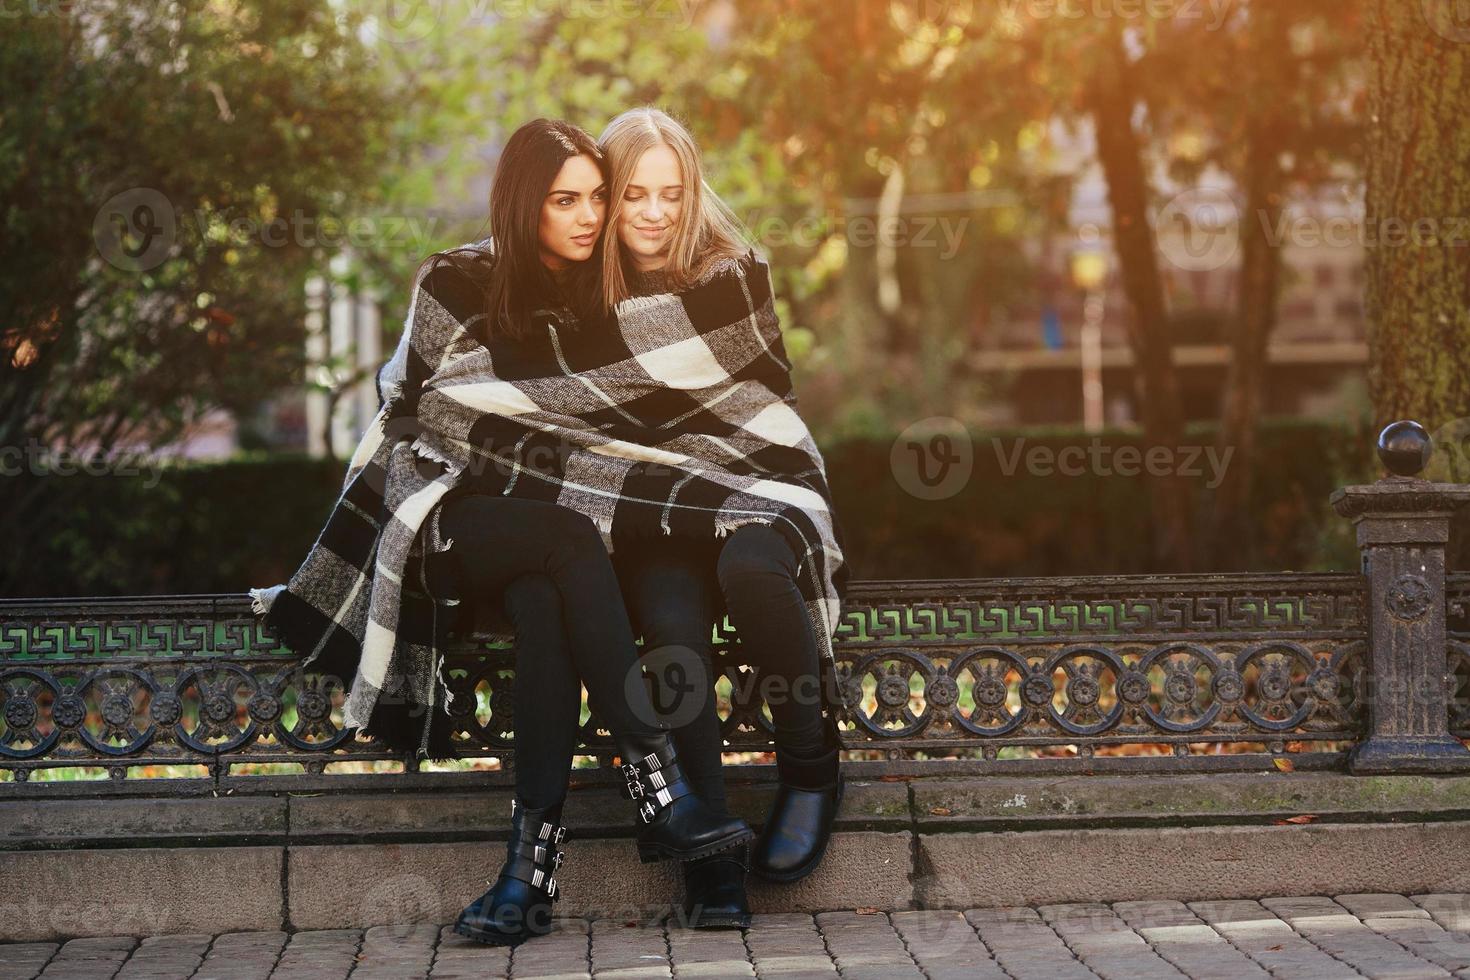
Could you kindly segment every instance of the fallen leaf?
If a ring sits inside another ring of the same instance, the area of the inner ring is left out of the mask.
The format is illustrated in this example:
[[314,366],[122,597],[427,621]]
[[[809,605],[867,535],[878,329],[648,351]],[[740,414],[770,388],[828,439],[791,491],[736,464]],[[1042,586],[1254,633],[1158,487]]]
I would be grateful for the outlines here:
[[1307,824],[1317,820],[1317,815],[1313,814],[1303,814],[1287,818],[1284,822],[1290,824]]
[[862,915],[875,915],[880,913],[880,909],[873,907],[859,907],[855,909],[855,913]]
[[929,812],[933,815],[938,816],[951,816],[952,812],[948,807],[937,806],[931,808]]
[[1294,764],[1292,760],[1284,757],[1275,757],[1272,761],[1276,768],[1283,772],[1294,772]]
[[1278,944],[1266,948],[1266,951],[1280,951],[1283,947],[1284,944]]

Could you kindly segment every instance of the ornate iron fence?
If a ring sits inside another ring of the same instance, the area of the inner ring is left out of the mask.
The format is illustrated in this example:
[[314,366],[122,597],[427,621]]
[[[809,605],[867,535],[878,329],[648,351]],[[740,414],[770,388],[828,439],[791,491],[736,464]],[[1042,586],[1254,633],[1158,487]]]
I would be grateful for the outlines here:
[[[1211,764],[1350,765],[1356,771],[1455,770],[1470,761],[1461,739],[1470,732],[1470,575],[1446,576],[1442,565],[1450,512],[1470,497],[1470,488],[1395,475],[1368,486],[1342,488],[1331,502],[1357,525],[1363,572],[859,582],[852,584],[834,644],[845,746],[892,760],[959,756],[973,767],[1054,768],[1065,762],[1104,769],[1119,754],[1147,752],[1136,768],[1169,769]],[[193,764],[218,782],[240,764],[289,762],[317,775],[339,762],[395,758],[340,727],[341,682],[300,671],[296,656],[259,625],[244,595],[0,600],[0,769],[23,783],[40,769],[102,765],[117,780],[139,766]],[[464,757],[494,756],[513,766],[512,652],[476,633],[456,639],[445,660]],[[766,749],[771,732],[758,675],[741,665],[738,635],[722,625],[715,646],[723,659],[722,714],[730,751]],[[1395,445],[1389,427],[1379,450],[1389,469],[1418,471],[1405,460],[1411,448],[1421,466],[1428,449]],[[611,746],[593,718],[582,731],[589,753],[607,755]]]

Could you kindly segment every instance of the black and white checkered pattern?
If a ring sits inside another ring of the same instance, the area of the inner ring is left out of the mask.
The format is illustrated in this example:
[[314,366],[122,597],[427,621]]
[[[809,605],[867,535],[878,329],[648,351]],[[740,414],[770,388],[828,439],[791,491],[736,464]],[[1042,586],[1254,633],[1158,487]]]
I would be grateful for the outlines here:
[[[341,497],[316,544],[286,586],[251,590],[256,612],[316,670],[354,678],[344,711],[344,725],[387,738],[393,723],[372,716],[392,690],[394,708],[448,708],[440,652],[453,599],[432,596],[424,575],[424,555],[449,547],[438,532],[439,505],[447,493],[491,493],[554,502],[592,518],[609,546],[622,530],[719,537],[746,523],[767,523],[782,533],[799,559],[796,576],[812,628],[829,659],[848,573],[820,452],[798,413],[766,263],[753,253],[720,263],[684,292],[637,297],[618,306],[616,318],[581,324],[551,310],[539,315],[530,341],[494,337],[486,348],[465,331],[478,313],[478,290],[450,269],[416,282],[403,340],[377,380],[389,398],[353,455]],[[426,719],[418,753],[427,755],[429,730]]]

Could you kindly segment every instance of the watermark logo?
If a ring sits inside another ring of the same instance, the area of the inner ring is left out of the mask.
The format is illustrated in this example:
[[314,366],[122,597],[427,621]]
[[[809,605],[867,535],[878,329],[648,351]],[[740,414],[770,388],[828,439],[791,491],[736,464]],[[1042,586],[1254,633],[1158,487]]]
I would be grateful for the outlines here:
[[165,260],[177,239],[178,222],[174,207],[164,194],[153,188],[139,187],[121,192],[104,203],[94,218],[93,234],[98,253],[113,266],[126,272],[143,272],[155,268]]
[[1426,480],[1461,484],[1470,483],[1470,417],[1453,419],[1439,427],[1431,434],[1432,452],[1424,471],[1421,475]]
[[1186,271],[1208,271],[1222,268],[1232,260],[1237,250],[1240,237],[1240,211],[1230,193],[1218,188],[1199,187],[1187,190],[1171,198],[1158,212],[1154,225],[1159,250],[1169,262]]
[[895,440],[890,451],[890,467],[896,481],[907,492],[918,499],[937,500],[952,497],[967,485],[973,470],[973,446],[968,430],[959,420],[944,416],[934,416],[915,422],[903,430]]
[[1420,8],[1426,22],[1434,33],[1451,42],[1461,44],[1470,42],[1470,0],[1420,0]]
[[349,0],[348,9],[359,15],[367,39],[393,45],[414,44],[430,36],[442,23],[447,0]]
[[645,652],[625,677],[625,698],[639,720],[659,728],[674,729],[690,724],[703,712],[713,694],[713,681],[702,657],[692,648],[677,644],[667,644]]

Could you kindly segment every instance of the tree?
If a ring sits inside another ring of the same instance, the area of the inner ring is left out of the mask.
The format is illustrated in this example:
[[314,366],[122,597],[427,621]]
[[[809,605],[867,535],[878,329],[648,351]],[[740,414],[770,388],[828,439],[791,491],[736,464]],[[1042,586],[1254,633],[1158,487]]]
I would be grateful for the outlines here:
[[[137,439],[159,446],[214,406],[246,411],[266,392],[298,380],[302,364],[305,277],[335,246],[322,222],[342,218],[371,174],[387,115],[375,88],[375,73],[327,0],[177,0],[155,5],[118,2],[31,5],[9,17],[0,51],[0,88],[26,97],[8,99],[0,120],[0,307],[8,316],[0,342],[0,445],[55,447],[105,456]],[[42,480],[21,500],[10,480],[0,505],[0,534],[15,548],[50,526]]]
[[1257,426],[1264,405],[1268,344],[1276,325],[1282,281],[1287,205],[1293,195],[1313,196],[1321,187],[1351,183],[1360,170],[1363,33],[1360,4],[1353,0],[1300,0],[1291,4],[1256,2],[1235,4],[1220,21],[1179,21],[1167,41],[1151,53],[1142,76],[1150,86],[1150,103],[1163,129],[1193,151],[1169,154],[1169,173],[1203,203],[1229,210],[1222,191],[1203,182],[1208,167],[1228,175],[1236,202],[1240,262],[1232,327],[1228,335],[1231,357],[1223,390],[1217,451],[1231,461],[1212,497],[1211,519],[1198,536],[1200,561],[1216,569],[1230,568],[1251,520],[1246,501],[1256,473]]
[[1464,120],[1470,116],[1470,30],[1453,19],[1454,4],[1430,0],[1422,4],[1372,0],[1368,17],[1369,83],[1365,225],[1367,238],[1365,310],[1370,329],[1370,390],[1379,426],[1398,419],[1415,419],[1432,430],[1470,414],[1470,173],[1465,166],[1470,152]]

